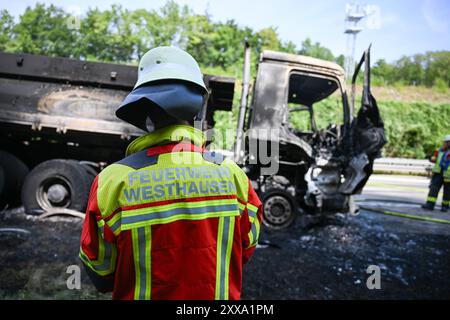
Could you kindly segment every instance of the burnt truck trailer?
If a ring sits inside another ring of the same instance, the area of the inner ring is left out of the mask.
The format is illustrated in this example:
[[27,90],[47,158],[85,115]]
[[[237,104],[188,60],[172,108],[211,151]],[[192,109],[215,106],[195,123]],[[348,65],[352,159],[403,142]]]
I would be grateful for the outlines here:
[[[106,165],[122,159],[126,148],[132,138],[140,135],[144,132],[115,118],[114,111],[133,87],[137,78],[137,67],[124,65],[82,61],[72,59],[25,54],[0,53],[0,201],[1,209],[7,205],[16,205],[22,202],[27,212],[37,214],[52,208],[64,208],[83,211],[87,203],[90,186],[96,174]],[[210,92],[205,117],[210,126],[214,124],[213,114],[215,110],[231,111],[235,82],[234,78],[205,75],[204,80]]]

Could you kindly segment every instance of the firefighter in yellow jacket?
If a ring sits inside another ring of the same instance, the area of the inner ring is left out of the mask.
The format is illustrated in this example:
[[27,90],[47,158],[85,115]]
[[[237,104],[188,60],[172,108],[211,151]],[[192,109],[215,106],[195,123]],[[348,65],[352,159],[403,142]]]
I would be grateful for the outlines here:
[[433,174],[430,185],[429,193],[427,198],[427,202],[421,207],[428,210],[433,210],[436,203],[439,191],[443,186],[443,196],[441,208],[441,211],[446,212],[449,210],[450,198],[450,135],[446,135],[444,139],[444,145],[432,156],[431,161],[435,162],[434,166],[432,170]]
[[192,126],[207,98],[207,91],[197,62],[187,53],[175,47],[158,47],[147,52],[140,61],[136,86],[116,112],[118,117],[148,132],[129,145],[124,159],[107,167],[94,179],[82,232],[80,256],[95,286],[102,292],[113,291],[113,299],[239,299],[241,293],[243,266],[254,252],[259,236],[261,222],[261,203],[245,173],[232,161],[205,149],[205,134]]

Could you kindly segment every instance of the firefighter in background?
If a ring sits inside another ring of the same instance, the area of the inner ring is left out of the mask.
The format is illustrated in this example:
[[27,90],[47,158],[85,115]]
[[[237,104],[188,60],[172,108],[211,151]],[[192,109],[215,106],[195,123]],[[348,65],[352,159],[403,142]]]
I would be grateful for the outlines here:
[[192,126],[207,98],[207,92],[199,66],[192,56],[180,49],[173,47],[158,47],[147,52],[140,61],[137,84],[115,113],[120,119],[149,132],[133,141],[128,147],[124,159],[107,167],[94,179],[82,231],[80,256],[92,281],[100,292],[112,291],[113,299],[240,299],[243,267],[254,251],[258,240],[261,222],[261,203],[245,173],[232,161],[216,153],[205,150],[205,134]]
[[446,135],[444,139],[444,145],[438,150],[440,151],[435,152],[431,159],[435,164],[432,170],[433,174],[430,185],[426,204],[421,207],[428,210],[433,210],[436,203],[440,188],[443,186],[443,196],[441,208],[441,211],[446,212],[449,210],[450,198],[450,135]]

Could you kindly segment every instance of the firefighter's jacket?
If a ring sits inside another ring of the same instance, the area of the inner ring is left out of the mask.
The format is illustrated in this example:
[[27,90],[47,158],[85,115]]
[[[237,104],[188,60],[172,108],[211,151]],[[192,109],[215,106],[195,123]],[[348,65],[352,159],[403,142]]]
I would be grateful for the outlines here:
[[128,147],[126,158],[105,168],[95,179],[92,186],[82,232],[80,258],[98,276],[113,280],[113,299],[240,299],[243,266],[249,259],[257,244],[261,222],[261,203],[245,173],[232,161],[212,152],[203,151],[205,136],[201,131],[188,126],[177,125],[164,128],[138,138]]
[[445,184],[446,183],[450,183],[450,150],[447,150],[443,148],[442,148],[433,156],[432,160],[435,160],[435,164],[432,170],[432,172],[439,174],[443,174]]

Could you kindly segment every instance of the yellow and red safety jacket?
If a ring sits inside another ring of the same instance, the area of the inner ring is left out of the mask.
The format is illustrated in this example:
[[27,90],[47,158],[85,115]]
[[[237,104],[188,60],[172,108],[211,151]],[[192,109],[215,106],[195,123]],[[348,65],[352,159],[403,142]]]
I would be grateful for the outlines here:
[[92,186],[82,232],[80,258],[90,270],[100,277],[113,280],[113,299],[240,299],[243,266],[249,259],[257,244],[261,222],[261,203],[245,173],[232,161],[202,149],[206,138],[201,131],[189,126],[176,125],[160,129],[136,139],[127,149],[126,158],[105,168],[96,178]]
[[446,183],[450,183],[450,150],[447,149],[443,147],[436,151],[431,159],[432,162],[436,162],[432,169],[432,172],[443,175],[444,181]]

